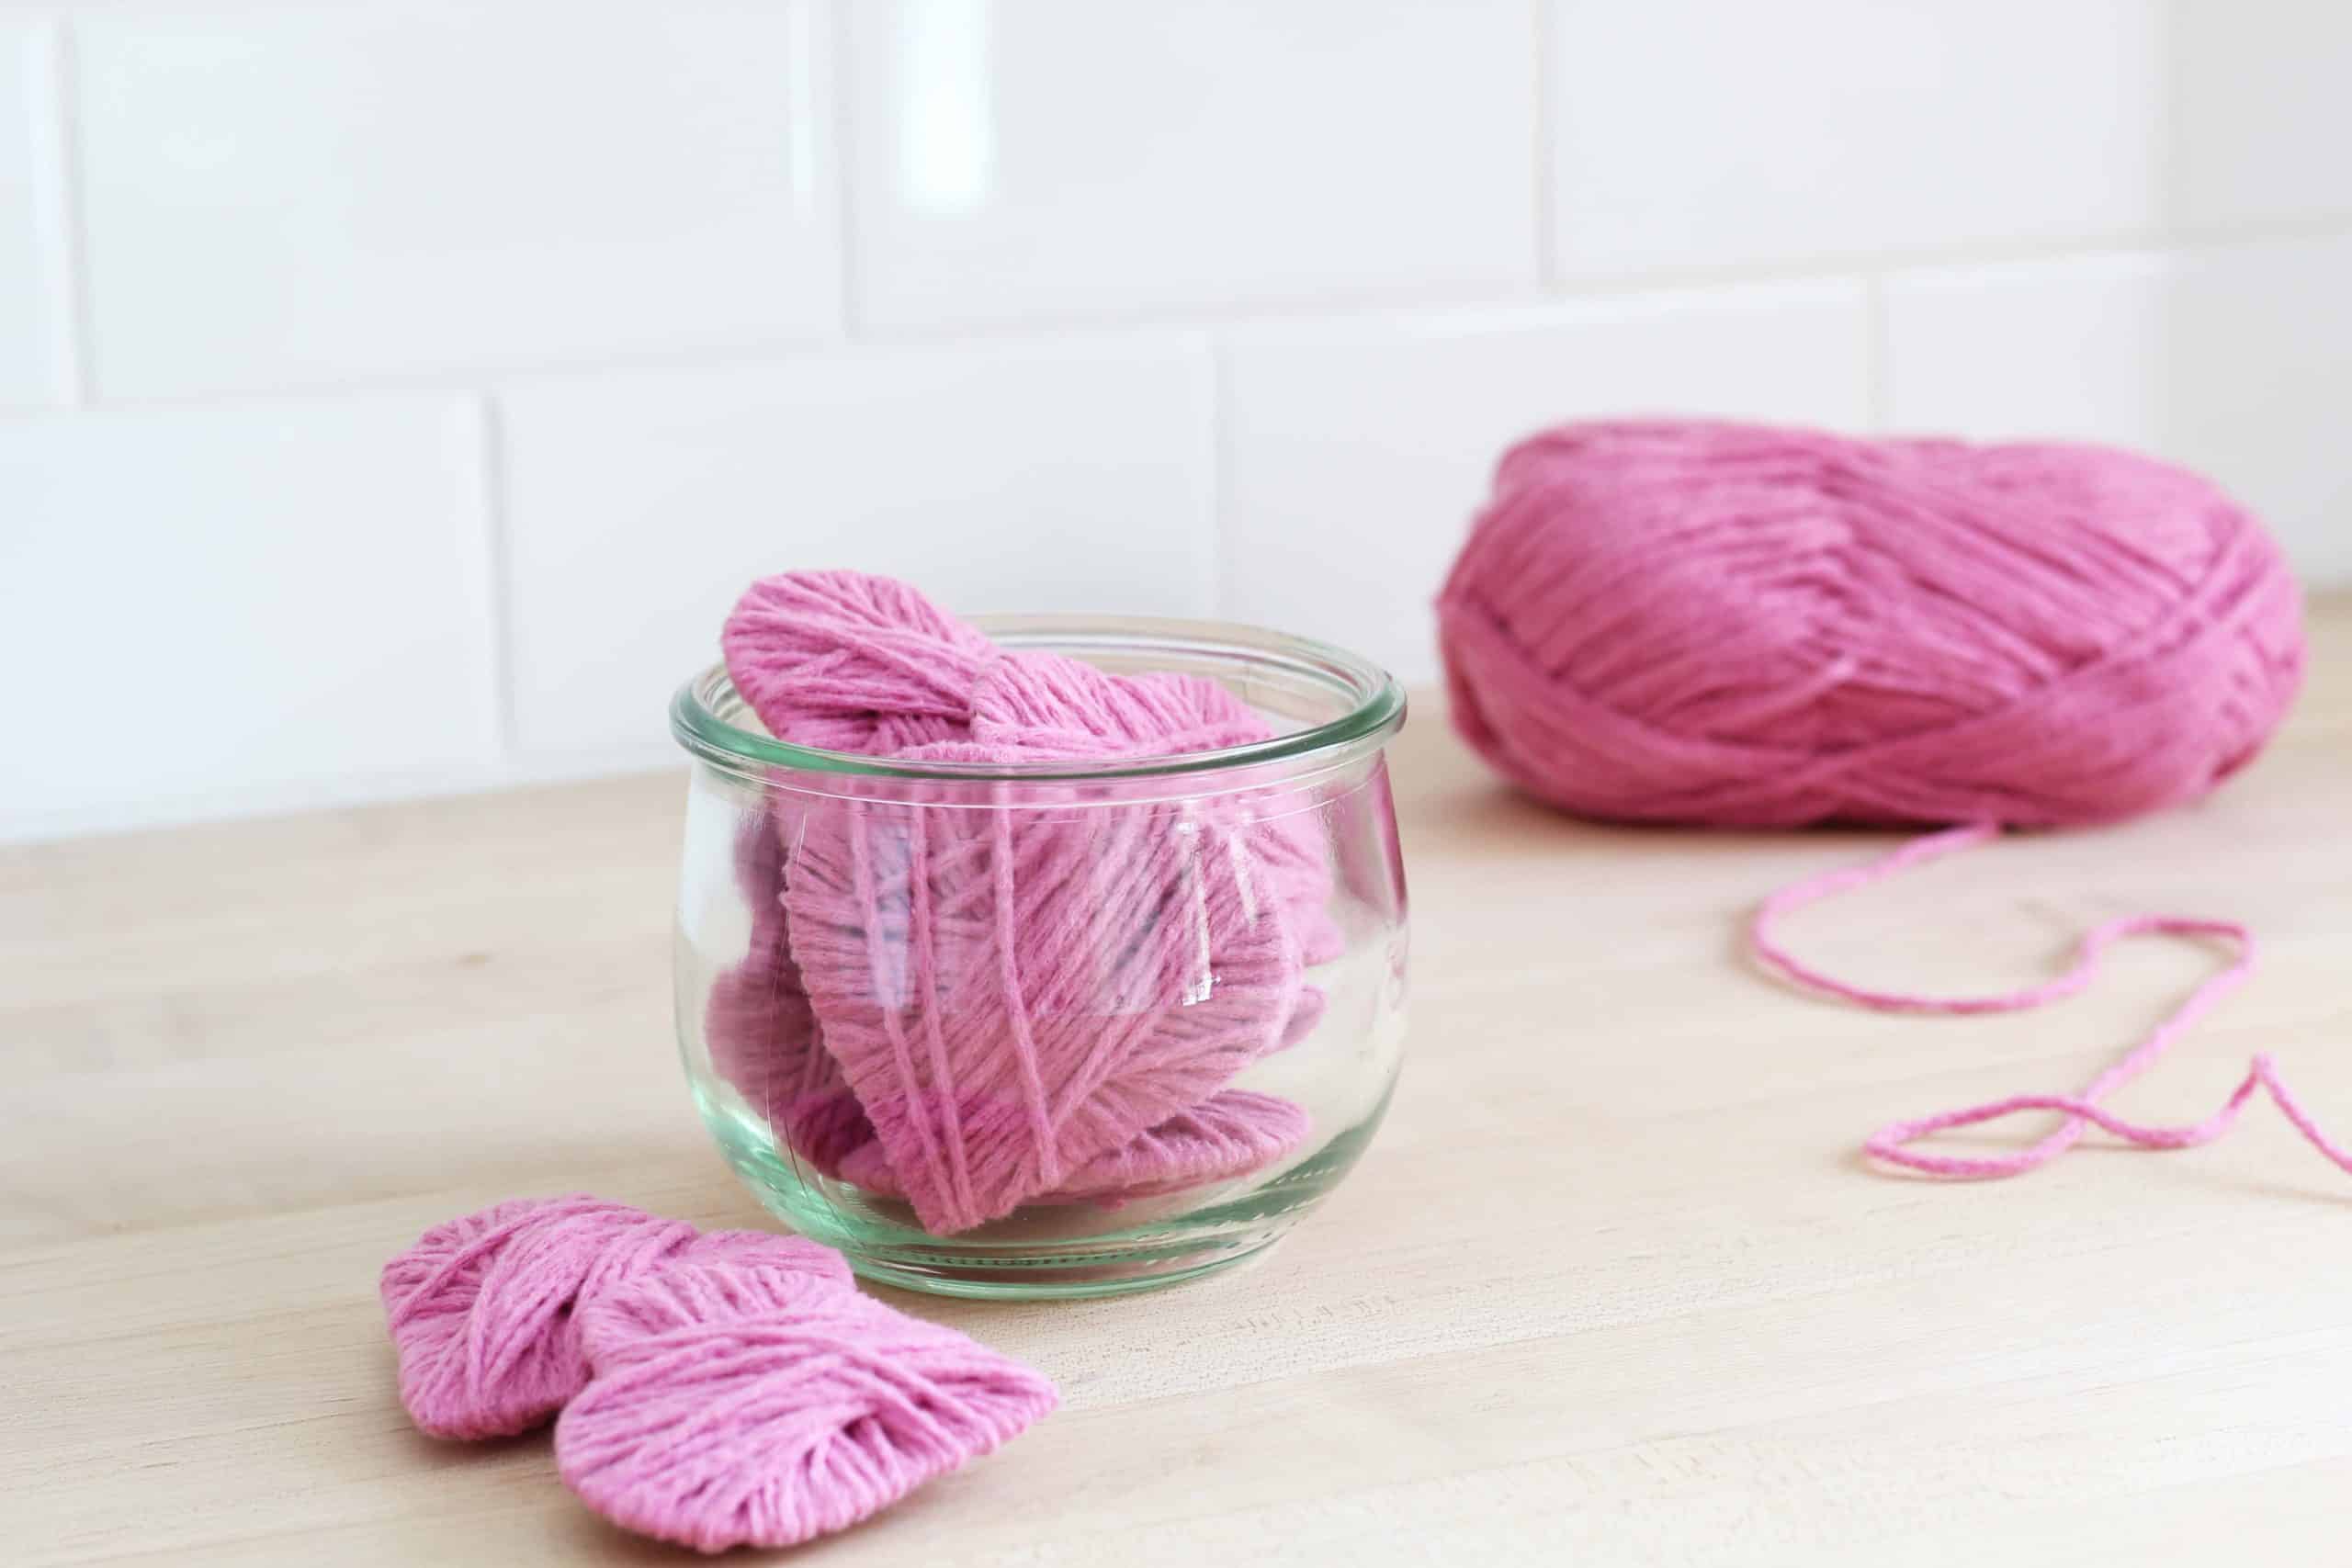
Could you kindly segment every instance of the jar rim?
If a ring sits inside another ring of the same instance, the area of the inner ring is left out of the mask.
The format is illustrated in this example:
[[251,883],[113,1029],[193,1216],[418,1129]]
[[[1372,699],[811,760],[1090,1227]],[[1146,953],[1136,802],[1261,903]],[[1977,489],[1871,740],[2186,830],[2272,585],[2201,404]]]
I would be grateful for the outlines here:
[[1081,781],[1171,776],[1258,766],[1377,745],[1402,726],[1408,706],[1401,686],[1383,667],[1333,645],[1238,623],[1163,617],[1029,615],[973,617],[971,623],[1006,648],[1044,649],[1082,659],[1091,652],[1235,660],[1310,679],[1351,698],[1348,711],[1327,722],[1247,744],[1210,750],[1083,762],[1066,759],[1018,763],[916,761],[797,745],[741,728],[718,716],[719,698],[734,691],[723,663],[711,666],[683,683],[669,706],[672,733],[686,750],[708,763],[737,772],[748,764],[823,773],[916,780]]

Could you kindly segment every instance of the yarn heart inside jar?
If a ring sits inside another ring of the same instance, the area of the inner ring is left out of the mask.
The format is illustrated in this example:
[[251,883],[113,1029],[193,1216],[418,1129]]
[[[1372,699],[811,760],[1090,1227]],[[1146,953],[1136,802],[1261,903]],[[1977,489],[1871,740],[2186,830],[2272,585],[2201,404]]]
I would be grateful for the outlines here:
[[702,943],[682,907],[682,965],[732,950],[707,976],[682,969],[681,1021],[692,1073],[707,1055],[705,1113],[739,1169],[792,1223],[860,1258],[858,1241],[803,1212],[812,1192],[840,1227],[891,1220],[924,1235],[1048,1254],[1114,1230],[1134,1231],[1295,1179],[1283,1224],[1346,1169],[1384,1105],[1400,1032],[1402,890],[1379,744],[1403,717],[1392,682],[1335,650],[1221,647],[1227,627],[1180,639],[1155,629],[1168,665],[1143,664],[1125,638],[1000,641],[946,615],[902,584],[832,572],[788,574],[753,585],[727,624],[725,685],[689,686],[673,717],[690,750],[726,768],[729,874],[713,916],[747,931]]

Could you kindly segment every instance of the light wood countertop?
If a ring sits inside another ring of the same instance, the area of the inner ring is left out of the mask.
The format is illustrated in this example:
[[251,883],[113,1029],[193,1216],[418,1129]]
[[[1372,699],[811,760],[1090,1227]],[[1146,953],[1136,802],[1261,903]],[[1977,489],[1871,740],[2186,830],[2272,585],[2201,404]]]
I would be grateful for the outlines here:
[[[1772,887],[1883,849],[1885,836],[1609,829],[1555,818],[1506,794],[1459,747],[1428,702],[1394,751],[1416,930],[1406,1082],[1371,1156],[1324,1210],[1256,1265],[1133,1300],[1029,1306],[892,1299],[971,1332],[1059,1380],[1066,1409],[999,1454],[801,1557],[831,1564],[1568,1563],[1835,1564],[2342,1562],[2352,1520],[2352,1186],[2263,1106],[2218,1147],[2162,1156],[2091,1145],[2023,1180],[1952,1186],[1865,1169],[1858,1141],[1882,1121],[2015,1091],[2076,1089],[2218,962],[2194,942],[2127,943],[2089,994],[2038,1013],[1993,1019],[1890,1020],[1805,997],[1766,980],[1738,955],[1743,917]],[[762,1223],[696,1122],[673,1055],[668,953],[681,784],[668,776],[0,851],[0,1561],[489,1564],[689,1560],[605,1527],[558,1483],[544,1437],[469,1449],[416,1436],[399,1409],[374,1281],[380,1261],[432,1223],[512,1194],[586,1190],[709,1224]],[[1801,915],[1789,936],[1811,958],[1889,986],[1994,990],[2047,973],[2098,919],[2143,908],[2245,919],[2262,942],[2260,974],[2118,1107],[2153,1120],[2203,1115],[2266,1048],[2321,1119],[2352,1135],[2352,599],[2315,609],[2313,680],[2288,730],[2256,768],[2201,806],[2114,829],[2013,840]]]

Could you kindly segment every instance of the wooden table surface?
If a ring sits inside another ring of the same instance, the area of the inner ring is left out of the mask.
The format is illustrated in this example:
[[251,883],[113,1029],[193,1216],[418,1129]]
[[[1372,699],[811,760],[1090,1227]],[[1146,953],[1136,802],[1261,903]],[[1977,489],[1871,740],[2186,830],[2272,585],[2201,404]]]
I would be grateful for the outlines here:
[[[1395,1113],[1351,1183],[1263,1261],[1216,1280],[1129,1300],[1030,1306],[892,1298],[1033,1362],[1061,1382],[1065,1409],[1003,1451],[803,1557],[831,1564],[1849,1562],[2345,1562],[2352,1522],[2352,1186],[2263,1107],[2221,1146],[2163,1157],[2091,1145],[2025,1180],[1953,1186],[1865,1169],[1855,1146],[1878,1122],[1961,1101],[2079,1086],[2219,961],[2196,942],[2128,943],[2090,994],[2035,1015],[1889,1020],[1776,987],[1740,958],[1742,916],[1776,885],[1884,847],[1871,834],[1733,835],[1610,829],[1547,816],[1490,783],[1426,704],[1394,754],[1415,917],[1412,1034]],[[760,1224],[688,1106],[669,1027],[668,928],[682,789],[672,775],[12,850],[0,862],[0,1561],[345,1564],[686,1561],[602,1525],[557,1483],[544,1436],[470,1449],[418,1437],[400,1412],[374,1283],[379,1263],[428,1224],[505,1195],[584,1189],[707,1224]],[[2258,765],[2203,806],[2110,830],[2014,840],[1802,915],[1790,935],[1809,956],[1889,986],[1993,989],[2048,972],[2094,920],[2143,908],[2243,917],[2261,933],[2262,972],[2119,1106],[2152,1119],[2202,1115],[2266,1048],[2323,1119],[2352,1128],[2352,601],[2314,611],[2314,678],[2288,730]]]

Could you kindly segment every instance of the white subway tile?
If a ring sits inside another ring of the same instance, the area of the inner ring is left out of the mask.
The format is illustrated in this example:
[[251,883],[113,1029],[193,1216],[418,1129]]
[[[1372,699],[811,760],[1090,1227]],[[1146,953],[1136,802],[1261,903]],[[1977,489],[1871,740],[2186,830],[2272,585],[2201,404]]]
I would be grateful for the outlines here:
[[325,6],[220,5],[89,12],[76,18],[98,389],[108,396],[175,394],[771,341],[829,332],[838,320],[838,253],[830,179],[824,10],[810,0],[759,7],[694,0],[627,7],[421,1]]
[[1349,0],[1196,0],[1182,6],[1104,5],[1096,0],[871,0],[853,7],[854,289],[863,320],[893,326],[1527,285],[1534,281],[1532,0],[1455,0],[1441,7]]
[[2168,120],[2174,215],[2185,226],[2213,229],[2233,223],[2327,219],[2352,213],[2352,6],[2300,0],[2173,0],[2167,8],[2170,92]]
[[2346,416],[2352,398],[2352,237],[1933,272],[1893,280],[1887,288],[1890,418],[1903,429],[1984,437],[2050,437],[2105,441],[2152,452],[2205,471],[2266,518],[2310,581],[2352,582],[2352,462],[2346,462]]
[[87,413],[0,421],[0,498],[5,498],[8,558],[0,583],[0,699],[17,738],[0,761],[0,838],[51,820],[126,819],[255,792],[340,787],[357,774],[413,775],[488,758],[493,742],[479,409],[459,400],[402,396],[302,406]]
[[1782,0],[1765,6],[1703,0],[1552,0],[1547,88],[1555,254],[1566,275],[1629,274],[1653,268],[1711,269],[1989,242],[2015,242],[2144,228],[2162,220],[2165,141],[2162,12],[2143,0]]
[[1437,671],[1431,604],[1503,447],[1539,427],[1578,417],[1710,412],[1804,424],[1858,426],[1869,414],[1866,319],[1860,285],[1828,283],[1611,299],[1535,312],[1249,333],[1224,349],[1226,480],[1222,609],[1232,617],[1324,637],[1377,657],[1407,681],[1427,680]]
[[723,615],[753,577],[787,569],[847,567],[906,578],[958,612],[1053,610],[1202,615],[1211,601],[1206,353],[1196,344],[1109,342],[1075,347],[841,352],[769,369],[648,372],[528,382],[502,398],[511,544],[517,722],[525,749],[543,752],[637,741],[662,746],[666,701],[679,682],[714,660]]
[[54,25],[0,16],[0,408],[33,406],[62,400],[67,391],[67,324],[70,293],[63,268],[61,127]]

